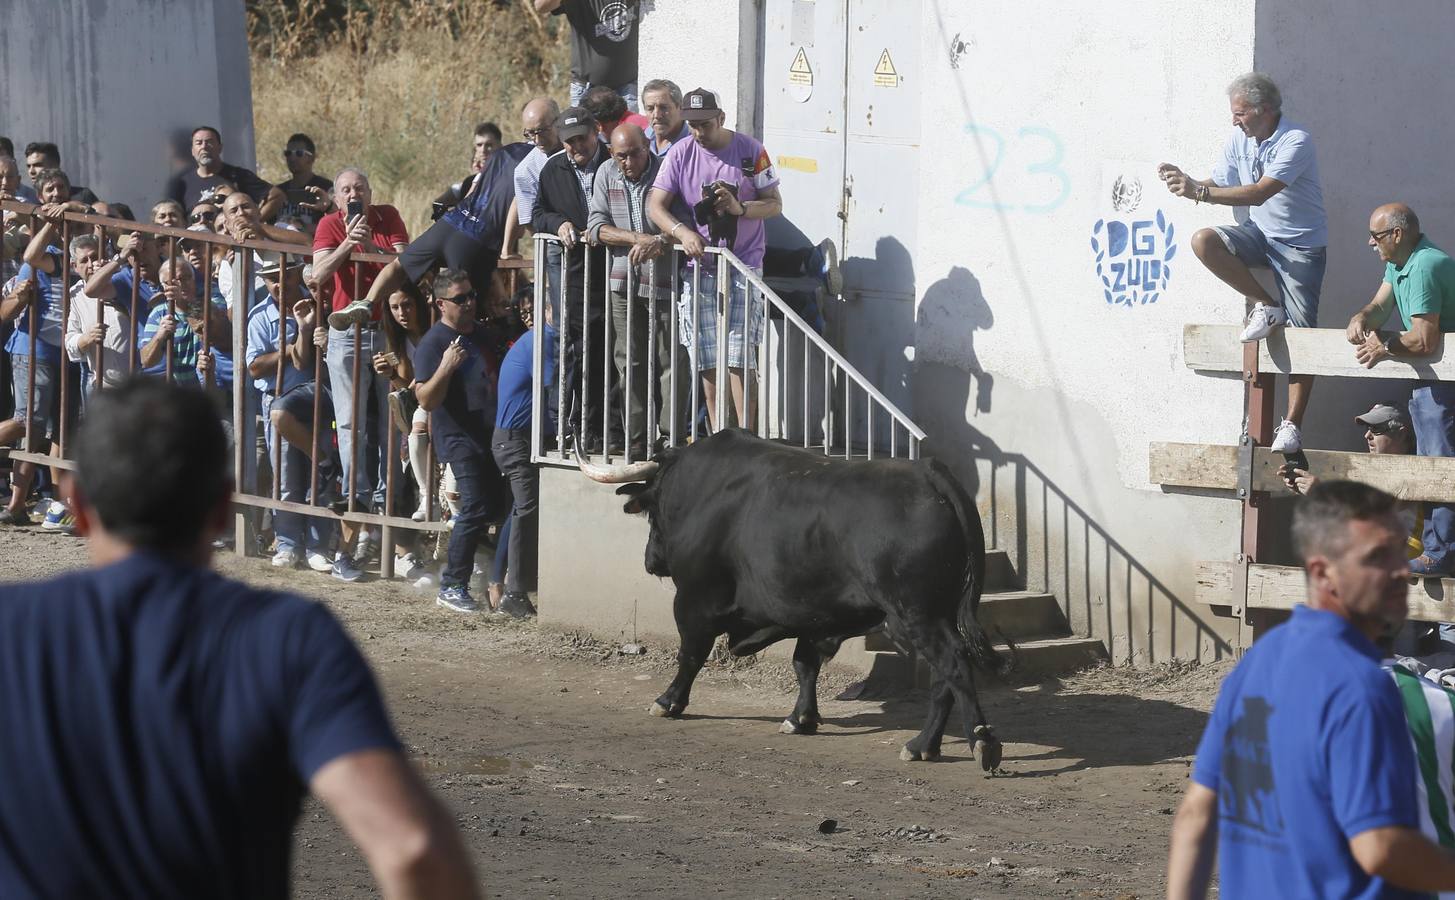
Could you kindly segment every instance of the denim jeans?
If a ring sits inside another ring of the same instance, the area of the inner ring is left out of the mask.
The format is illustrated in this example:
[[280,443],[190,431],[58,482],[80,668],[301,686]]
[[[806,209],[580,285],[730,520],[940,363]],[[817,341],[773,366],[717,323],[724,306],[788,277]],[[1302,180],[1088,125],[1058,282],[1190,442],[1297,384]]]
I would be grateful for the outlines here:
[[[376,352],[385,352],[385,340],[381,331],[365,328],[362,332],[359,384],[364,395],[360,402],[359,412],[363,420],[358,427],[363,444],[359,449],[359,472],[353,472],[353,418],[354,400],[353,377],[354,343],[353,329],[339,330],[330,328],[326,354],[344,485],[351,485],[360,510],[382,509],[390,454],[387,445],[388,416],[387,397],[391,387],[388,379],[373,370],[372,358]],[[402,477],[402,469],[396,469],[396,477]]]
[[507,565],[504,583],[506,590],[514,592],[534,590],[536,581],[536,531],[539,500],[539,474],[530,457],[530,439],[522,434],[496,428],[492,441],[492,454],[502,474],[508,479],[512,496],[512,508],[508,523],[509,536],[502,529],[501,542],[507,549]]
[[468,584],[473,571],[475,553],[492,517],[491,500],[496,495],[499,473],[489,455],[473,455],[448,461],[459,496],[457,513],[450,533],[446,563],[440,575],[440,587],[463,586]]
[[[278,549],[294,548],[328,553],[334,536],[334,523],[326,519],[279,511],[274,513],[273,524]],[[312,467],[308,455],[284,440],[281,473],[275,475],[280,484],[280,500],[301,503],[308,503]],[[280,439],[271,426],[271,411],[275,406],[311,408],[314,386],[310,383],[297,386],[278,398],[265,397],[265,434],[270,460],[275,452],[275,441]],[[260,487],[259,493],[271,496],[272,484]]]
[[[1409,405],[1409,411],[1416,438],[1418,455],[1430,457],[1455,457],[1455,383],[1420,384],[1413,390]],[[1423,536],[1424,554],[1432,560],[1436,570],[1448,571],[1455,561],[1451,555],[1455,550],[1455,505],[1427,503]]]

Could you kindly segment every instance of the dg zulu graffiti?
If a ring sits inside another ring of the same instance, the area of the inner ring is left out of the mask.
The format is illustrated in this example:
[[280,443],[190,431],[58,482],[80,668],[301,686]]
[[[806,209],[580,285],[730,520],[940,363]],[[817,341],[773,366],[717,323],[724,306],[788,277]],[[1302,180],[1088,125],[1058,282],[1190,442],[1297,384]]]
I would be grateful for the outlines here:
[[1167,287],[1171,274],[1170,262],[1176,256],[1175,232],[1172,224],[1159,209],[1153,219],[1138,219],[1130,221],[1115,219],[1098,219],[1094,225],[1090,242],[1095,258],[1096,273],[1102,284],[1107,305],[1131,307],[1155,304]]

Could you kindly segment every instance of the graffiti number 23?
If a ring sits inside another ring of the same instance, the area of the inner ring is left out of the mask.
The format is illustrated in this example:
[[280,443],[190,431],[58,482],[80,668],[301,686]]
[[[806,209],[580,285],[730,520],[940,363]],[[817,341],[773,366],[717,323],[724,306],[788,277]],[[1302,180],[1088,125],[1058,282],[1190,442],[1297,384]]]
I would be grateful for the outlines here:
[[1026,185],[1049,190],[1050,196],[1022,198],[1033,202],[1008,202],[997,182],[997,175],[1007,155],[1008,140],[996,129],[971,123],[965,126],[965,132],[978,139],[985,165],[980,178],[960,192],[955,199],[956,204],[976,209],[997,210],[1018,210],[1033,214],[1049,213],[1059,207],[1069,196],[1071,188],[1070,178],[1061,166],[1065,148],[1056,133],[1044,127],[1026,126],[1019,129],[1010,155],[1020,160],[1027,176],[1050,176],[1050,180],[1035,179]]

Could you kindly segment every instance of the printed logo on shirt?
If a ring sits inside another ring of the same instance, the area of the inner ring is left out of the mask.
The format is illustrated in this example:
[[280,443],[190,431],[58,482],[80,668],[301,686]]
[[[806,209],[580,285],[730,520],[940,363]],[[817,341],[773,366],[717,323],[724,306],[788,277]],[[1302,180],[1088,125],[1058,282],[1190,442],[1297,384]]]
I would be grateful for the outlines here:
[[778,181],[771,159],[764,147],[755,158],[742,158],[741,167],[744,175],[752,180],[756,189],[762,190],[771,186]]
[[1282,837],[1284,825],[1276,800],[1274,778],[1268,746],[1268,723],[1274,710],[1264,697],[1245,697],[1242,701],[1242,711],[1225,732],[1221,763],[1221,779],[1218,794],[1220,813],[1224,818],[1272,837]]
[[599,14],[599,22],[595,29],[595,37],[605,37],[614,42],[623,42],[630,36],[631,28],[636,16],[635,10],[626,2],[611,2],[604,5]]

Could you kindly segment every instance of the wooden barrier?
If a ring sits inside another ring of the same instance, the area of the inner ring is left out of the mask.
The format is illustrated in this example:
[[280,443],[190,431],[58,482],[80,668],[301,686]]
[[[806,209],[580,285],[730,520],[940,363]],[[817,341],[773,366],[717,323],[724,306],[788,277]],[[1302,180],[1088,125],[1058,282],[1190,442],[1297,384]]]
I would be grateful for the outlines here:
[[[1455,352],[1443,348],[1440,354],[1419,358],[1385,359],[1369,369],[1359,364],[1343,329],[1278,328],[1258,344],[1258,372],[1272,373],[1436,381],[1455,381]],[[1244,373],[1244,346],[1239,341],[1240,325],[1184,325],[1183,352],[1186,367],[1199,371]]]
[[[1291,610],[1295,604],[1304,602],[1307,593],[1303,569],[1298,567],[1255,564],[1248,567],[1246,602],[1237,596],[1237,562],[1200,562],[1196,581],[1195,600],[1208,605],[1273,610]],[[1409,595],[1409,618],[1417,621],[1440,622],[1455,621],[1455,579],[1429,579],[1414,579]]]
[[[1312,450],[1305,450],[1311,474],[1319,478],[1356,480],[1382,489],[1404,500],[1455,502],[1455,458]],[[1239,448],[1235,446],[1153,442],[1149,447],[1149,480],[1162,485],[1191,488],[1236,490],[1243,483],[1238,470]],[[1258,446],[1252,453],[1252,489],[1275,496],[1292,493],[1277,472],[1285,461],[1283,455]]]

